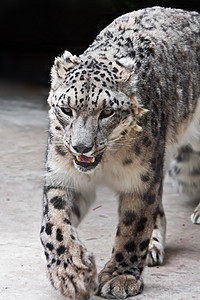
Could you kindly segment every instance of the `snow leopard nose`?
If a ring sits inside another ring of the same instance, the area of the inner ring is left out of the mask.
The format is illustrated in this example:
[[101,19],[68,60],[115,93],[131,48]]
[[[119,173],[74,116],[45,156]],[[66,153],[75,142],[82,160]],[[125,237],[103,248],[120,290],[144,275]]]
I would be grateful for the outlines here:
[[81,153],[81,154],[90,152],[92,150],[92,146],[90,147],[86,147],[83,145],[76,145],[78,146],[73,146],[73,148],[77,153]]

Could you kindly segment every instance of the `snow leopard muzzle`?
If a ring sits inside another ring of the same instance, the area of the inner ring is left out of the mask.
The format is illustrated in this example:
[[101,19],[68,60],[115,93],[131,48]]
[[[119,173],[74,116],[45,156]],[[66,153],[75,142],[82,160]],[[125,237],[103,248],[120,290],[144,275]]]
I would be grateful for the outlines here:
[[95,157],[90,157],[83,155],[78,156],[74,156],[74,162],[80,171],[81,170],[82,172],[86,172],[95,168],[100,162],[102,158],[103,154],[102,152]]

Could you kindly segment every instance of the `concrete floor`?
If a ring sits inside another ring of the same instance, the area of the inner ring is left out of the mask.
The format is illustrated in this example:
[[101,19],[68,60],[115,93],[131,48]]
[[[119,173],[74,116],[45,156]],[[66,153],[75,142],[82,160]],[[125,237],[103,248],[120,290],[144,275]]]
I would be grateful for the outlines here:
[[[1,234],[0,247],[0,300],[58,300],[65,299],[51,287],[46,277],[46,270],[42,257],[42,250],[39,239],[42,205],[42,172],[45,155],[45,147],[47,135],[47,105],[39,99],[28,100],[20,98],[10,99],[0,98],[0,105],[0,194],[1,198],[0,221],[0,230]],[[145,273],[145,286],[142,294],[133,298],[137,300],[174,299],[181,300],[200,299],[200,226],[190,223],[190,215],[197,203],[192,202],[185,196],[177,194],[171,183],[166,181],[164,189],[164,203],[168,221],[168,225],[165,262],[163,266],[149,268]],[[80,227],[79,234],[89,249],[95,253],[98,269],[100,270],[110,256],[117,219],[117,204],[112,192],[104,188],[99,188],[97,201]],[[97,300],[102,298],[93,297]]]

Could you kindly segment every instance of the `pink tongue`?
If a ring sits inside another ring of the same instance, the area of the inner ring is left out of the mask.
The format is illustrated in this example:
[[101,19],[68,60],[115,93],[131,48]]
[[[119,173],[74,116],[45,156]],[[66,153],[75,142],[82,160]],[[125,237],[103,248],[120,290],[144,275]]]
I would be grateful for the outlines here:
[[81,156],[78,156],[78,160],[82,162],[92,162],[93,158],[94,157],[88,157],[83,155],[79,155]]

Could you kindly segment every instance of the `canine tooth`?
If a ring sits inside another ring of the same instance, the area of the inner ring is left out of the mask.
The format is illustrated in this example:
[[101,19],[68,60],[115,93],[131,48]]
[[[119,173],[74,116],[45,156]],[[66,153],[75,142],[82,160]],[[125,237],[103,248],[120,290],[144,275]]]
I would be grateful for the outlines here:
[[95,157],[92,157],[91,159],[91,163],[94,163],[95,161]]

